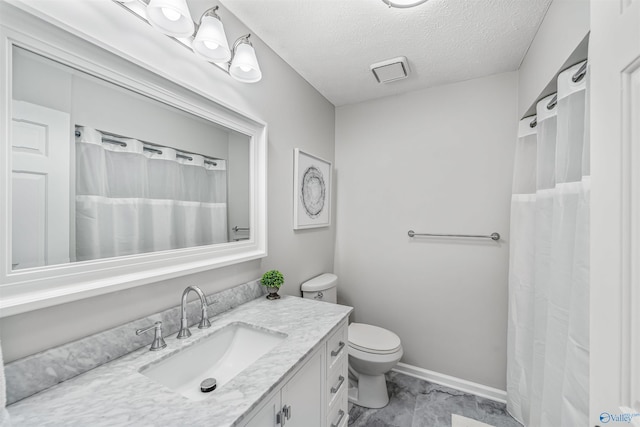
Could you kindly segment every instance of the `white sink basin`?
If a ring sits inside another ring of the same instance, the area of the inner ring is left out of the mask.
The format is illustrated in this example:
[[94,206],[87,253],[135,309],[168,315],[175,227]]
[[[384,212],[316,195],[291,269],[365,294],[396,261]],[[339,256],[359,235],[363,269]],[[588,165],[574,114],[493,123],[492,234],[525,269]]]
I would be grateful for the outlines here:
[[213,334],[160,362],[141,369],[140,373],[159,383],[164,385],[190,399],[195,400],[202,400],[216,392],[203,393],[200,388],[201,382],[208,378],[215,378],[217,383],[217,390],[285,339],[287,334],[261,329],[242,323],[234,323],[226,326]]

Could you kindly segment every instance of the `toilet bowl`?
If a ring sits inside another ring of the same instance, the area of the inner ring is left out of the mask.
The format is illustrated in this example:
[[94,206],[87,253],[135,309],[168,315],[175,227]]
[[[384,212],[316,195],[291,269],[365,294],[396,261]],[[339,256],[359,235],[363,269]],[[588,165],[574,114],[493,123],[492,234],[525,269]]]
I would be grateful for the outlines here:
[[[381,327],[360,323],[350,323],[348,330],[348,357],[350,378],[349,383],[349,401],[357,405],[369,408],[380,408],[386,406],[389,401],[386,385],[385,373],[391,370],[399,361],[403,354],[400,338],[396,334]],[[303,297],[331,303],[337,303],[337,275],[325,273],[302,284],[301,288]]]
[[387,405],[389,401],[386,385],[385,373],[391,370],[399,361],[403,354],[400,338],[394,333],[385,329],[371,325],[359,323],[351,323],[348,334],[349,340],[348,351],[350,372],[352,381],[349,393],[349,399],[352,403],[369,408],[381,408]]

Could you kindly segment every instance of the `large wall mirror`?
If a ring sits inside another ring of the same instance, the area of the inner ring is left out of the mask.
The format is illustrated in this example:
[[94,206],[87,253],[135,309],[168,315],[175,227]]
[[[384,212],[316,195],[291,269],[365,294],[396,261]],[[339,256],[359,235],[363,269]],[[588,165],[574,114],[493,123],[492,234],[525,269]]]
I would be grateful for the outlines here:
[[2,111],[3,132],[2,199],[7,201],[3,214],[2,283],[0,287],[0,315],[4,316],[264,256],[266,251],[265,212],[265,124],[190,91],[4,3],[2,12],[3,68],[12,70],[3,84],[8,100]]

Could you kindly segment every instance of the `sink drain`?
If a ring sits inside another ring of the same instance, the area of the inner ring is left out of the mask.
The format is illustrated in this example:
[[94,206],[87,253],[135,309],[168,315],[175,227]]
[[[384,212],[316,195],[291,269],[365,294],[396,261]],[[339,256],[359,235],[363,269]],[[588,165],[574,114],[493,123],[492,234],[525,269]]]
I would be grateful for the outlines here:
[[200,385],[201,392],[206,393],[216,390],[217,382],[215,378],[208,378],[204,380],[203,380]]

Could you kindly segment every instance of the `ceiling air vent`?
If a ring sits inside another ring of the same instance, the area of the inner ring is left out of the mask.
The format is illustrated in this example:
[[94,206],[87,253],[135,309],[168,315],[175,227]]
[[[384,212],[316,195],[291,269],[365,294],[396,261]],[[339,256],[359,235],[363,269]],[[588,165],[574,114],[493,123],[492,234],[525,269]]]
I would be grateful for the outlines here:
[[398,80],[403,79],[408,77],[409,71],[408,63],[406,57],[398,57],[392,59],[373,64],[370,67],[378,83],[387,83]]

